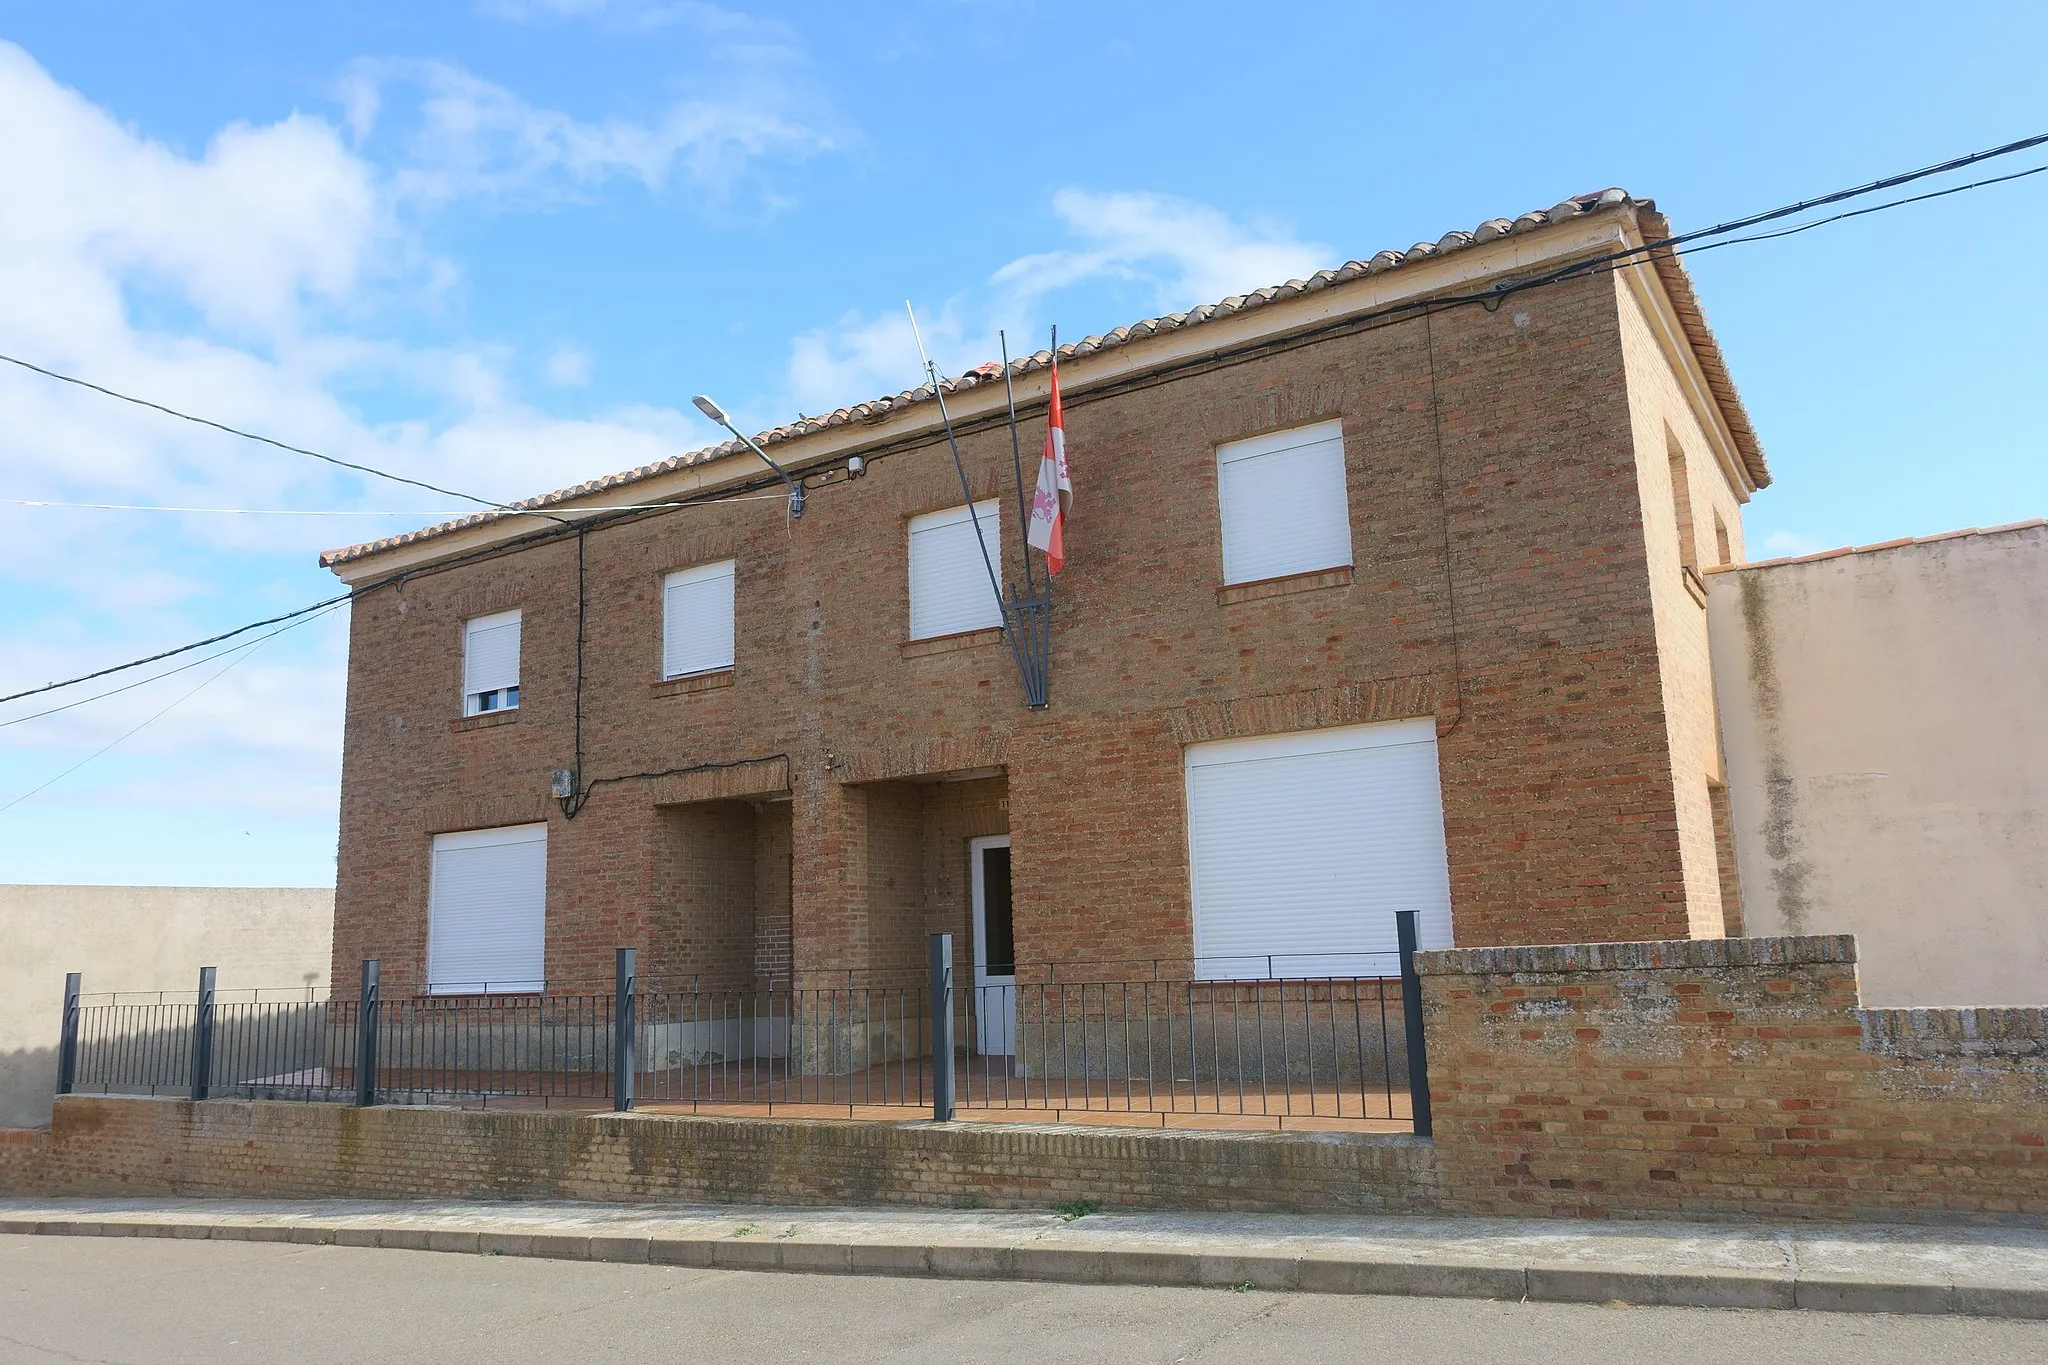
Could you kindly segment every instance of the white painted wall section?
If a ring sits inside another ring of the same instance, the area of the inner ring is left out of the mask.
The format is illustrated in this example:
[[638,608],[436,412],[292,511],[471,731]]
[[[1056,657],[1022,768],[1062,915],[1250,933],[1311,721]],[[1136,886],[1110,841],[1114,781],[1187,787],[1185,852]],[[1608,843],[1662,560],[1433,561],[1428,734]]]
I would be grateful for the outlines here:
[[1747,930],[1752,935],[1847,932],[1857,935],[1865,1003],[1878,1006],[2023,1006],[2048,1004],[2048,526],[2031,525],[1710,573],[1709,625]]

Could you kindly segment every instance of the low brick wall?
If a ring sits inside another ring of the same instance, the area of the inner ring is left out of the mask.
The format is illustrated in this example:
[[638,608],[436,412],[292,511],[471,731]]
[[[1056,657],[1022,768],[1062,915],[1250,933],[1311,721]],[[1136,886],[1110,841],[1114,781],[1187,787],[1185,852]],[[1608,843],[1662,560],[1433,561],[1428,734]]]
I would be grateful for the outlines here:
[[1447,1212],[1505,1214],[1997,1220],[2048,1223],[2048,1010],[1859,1010],[1854,939],[1833,936],[1441,951],[1420,955],[1438,1158]]
[[22,1144],[10,1174],[7,1147],[0,1147],[0,1191],[42,1195],[562,1199],[619,1202],[689,1201],[809,1205],[890,1203],[1038,1207],[1078,1198],[1115,1206],[1250,1211],[1421,1211],[1435,1205],[1437,1193],[1431,1144],[1411,1136],[1335,1133],[1238,1135],[1042,1125],[932,1124],[432,1109],[394,1106],[365,1109],[322,1103],[74,1097],[61,1098],[45,1143]]
[[1457,950],[1420,955],[1436,1127],[1434,1142],[1404,1135],[1212,1133],[1025,1125],[885,1123],[353,1107],[319,1104],[65,1097],[48,1133],[0,1134],[0,1191],[23,1194],[522,1198],[808,1204],[911,1203],[1036,1207],[1079,1198],[1114,1206],[1231,1210],[2048,1222],[2048,1010],[1860,1010],[1852,939],[1820,937]]

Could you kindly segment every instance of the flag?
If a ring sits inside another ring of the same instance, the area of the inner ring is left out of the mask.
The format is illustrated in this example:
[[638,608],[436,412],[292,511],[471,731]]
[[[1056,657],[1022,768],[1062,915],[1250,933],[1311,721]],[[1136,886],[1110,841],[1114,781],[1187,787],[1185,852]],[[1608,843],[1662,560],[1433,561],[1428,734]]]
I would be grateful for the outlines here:
[[1050,401],[1045,445],[1031,508],[1027,542],[1045,553],[1048,571],[1056,574],[1063,565],[1065,557],[1063,533],[1064,518],[1071,506],[1072,494],[1064,438],[1062,409],[1056,355],[1052,365]]

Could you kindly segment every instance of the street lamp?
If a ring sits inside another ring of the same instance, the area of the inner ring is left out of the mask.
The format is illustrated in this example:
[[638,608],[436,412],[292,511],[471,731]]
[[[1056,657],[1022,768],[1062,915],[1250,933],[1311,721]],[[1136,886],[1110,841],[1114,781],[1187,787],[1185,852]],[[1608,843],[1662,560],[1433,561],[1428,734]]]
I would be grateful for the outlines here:
[[773,459],[754,441],[734,426],[726,413],[708,396],[699,394],[692,399],[694,406],[709,418],[729,431],[777,473],[789,488],[789,509],[792,520],[801,519],[805,499],[803,486]]

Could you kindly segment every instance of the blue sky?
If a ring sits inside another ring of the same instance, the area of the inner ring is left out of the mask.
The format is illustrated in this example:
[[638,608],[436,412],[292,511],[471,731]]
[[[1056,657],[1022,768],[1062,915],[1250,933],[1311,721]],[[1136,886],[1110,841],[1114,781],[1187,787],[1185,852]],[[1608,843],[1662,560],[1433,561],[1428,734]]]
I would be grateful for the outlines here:
[[[2048,10],[2038,5],[1858,5],[1445,7],[1299,4],[719,5],[648,0],[485,0],[472,4],[26,4],[0,3],[0,350],[284,439],[499,498],[521,497],[709,441],[687,395],[708,390],[756,427],[917,382],[900,301],[912,297],[949,372],[991,357],[997,326],[1037,344],[1049,322],[1076,337],[1615,184],[1656,198],[1681,230],[2048,129],[2037,55],[2048,48]],[[2042,434],[2048,175],[1767,243],[1699,255],[1691,268],[1778,476],[1746,516],[1754,557],[2016,520],[2048,512],[2048,444]],[[397,515],[250,517],[0,506],[0,692],[82,672],[334,594],[316,552],[437,518],[447,500],[350,476],[10,371],[0,374],[0,499],[389,512]],[[0,815],[0,881],[331,884],[345,642],[341,616],[60,715],[11,723],[42,705],[0,706],[0,805],[91,759]]]

